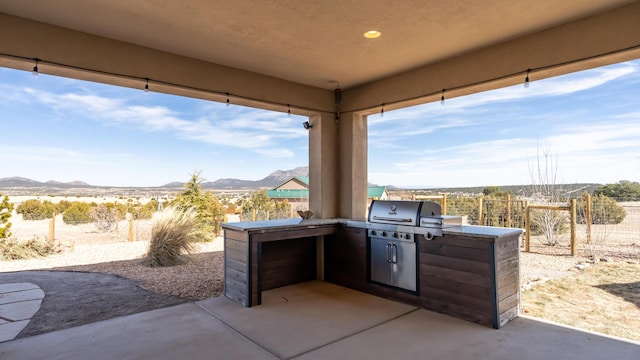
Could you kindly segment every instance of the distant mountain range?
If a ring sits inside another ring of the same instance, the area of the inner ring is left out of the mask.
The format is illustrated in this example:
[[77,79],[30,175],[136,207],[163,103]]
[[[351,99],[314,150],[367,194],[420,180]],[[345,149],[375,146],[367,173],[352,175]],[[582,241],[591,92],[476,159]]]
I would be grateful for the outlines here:
[[[231,178],[218,179],[212,182],[203,182],[202,184],[203,188],[212,189],[218,189],[222,190],[227,189],[248,189],[269,188],[273,188],[279,185],[293,177],[298,176],[309,176],[309,167],[298,167],[291,170],[278,170],[273,172],[263,179],[254,181]],[[170,187],[168,186],[178,184],[177,187],[183,187],[183,183],[172,182],[174,183],[166,184],[162,187]]]
[[27,178],[19,177],[0,178],[0,188],[8,188],[17,187],[21,188],[38,187],[70,188],[87,187],[92,187],[92,186],[82,181],[62,182],[51,180],[45,182],[41,182]]
[[[240,190],[271,189],[296,176],[309,176],[309,167],[298,167],[290,170],[278,170],[259,180],[246,180],[231,178],[225,178],[202,183],[203,188],[214,190]],[[124,187],[94,186],[82,181],[62,182],[52,180],[45,182],[41,182],[21,177],[0,178],[0,189],[46,189],[85,189],[89,191],[93,189],[113,189],[117,188],[138,189],[182,189],[185,182],[171,182],[161,186],[139,187]],[[426,187],[422,189],[412,188],[412,191],[435,193],[443,192],[452,193],[482,193],[485,187],[462,187],[458,188],[448,187]],[[560,184],[554,185],[561,192],[573,193],[586,191],[591,193],[600,186],[600,184],[586,183],[584,184]],[[529,194],[532,190],[531,186],[523,185],[515,185],[511,186],[500,186],[501,191],[509,191],[514,194],[521,195]],[[403,190],[392,185],[386,185],[388,190]],[[373,183],[368,186],[375,186]]]
[[[214,181],[202,183],[203,188],[225,190],[271,188],[278,186],[287,180],[295,176],[308,176],[309,172],[308,167],[298,167],[291,170],[278,170],[272,173],[260,180],[245,180],[230,178],[219,179]],[[23,177],[11,177],[0,179],[0,189],[13,188],[110,188],[110,186],[94,186],[82,181],[62,182],[51,180],[45,182],[41,182]],[[182,188],[185,182],[171,182],[157,187],[167,189]]]

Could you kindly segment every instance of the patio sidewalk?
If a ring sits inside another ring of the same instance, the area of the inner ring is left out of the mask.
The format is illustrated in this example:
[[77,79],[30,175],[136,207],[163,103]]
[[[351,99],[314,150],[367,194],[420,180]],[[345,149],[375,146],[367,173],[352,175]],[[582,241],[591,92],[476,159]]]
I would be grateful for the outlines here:
[[255,359],[299,358],[306,359],[360,358],[377,359],[524,359],[638,359],[640,344],[555,325],[530,318],[520,317],[501,329],[496,330],[359,292],[328,283],[314,281],[263,292],[263,305],[247,309],[224,297],[210,299],[126,316],[36,336],[0,343],[0,359],[179,359],[209,359],[214,358]]

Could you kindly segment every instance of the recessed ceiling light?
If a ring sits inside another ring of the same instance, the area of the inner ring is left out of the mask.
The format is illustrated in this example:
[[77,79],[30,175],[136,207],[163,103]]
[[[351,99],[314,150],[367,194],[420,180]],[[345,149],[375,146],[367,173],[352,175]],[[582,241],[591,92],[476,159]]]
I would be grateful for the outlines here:
[[364,37],[369,39],[373,39],[377,38],[381,36],[381,32],[376,30],[369,30],[363,34]]

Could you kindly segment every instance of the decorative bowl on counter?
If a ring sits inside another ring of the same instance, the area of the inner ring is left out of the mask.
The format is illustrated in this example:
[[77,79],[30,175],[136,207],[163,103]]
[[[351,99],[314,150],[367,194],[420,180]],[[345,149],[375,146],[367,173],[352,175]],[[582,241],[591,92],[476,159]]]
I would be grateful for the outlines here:
[[313,213],[309,210],[298,210],[297,212],[299,216],[303,219],[310,219],[313,215]]

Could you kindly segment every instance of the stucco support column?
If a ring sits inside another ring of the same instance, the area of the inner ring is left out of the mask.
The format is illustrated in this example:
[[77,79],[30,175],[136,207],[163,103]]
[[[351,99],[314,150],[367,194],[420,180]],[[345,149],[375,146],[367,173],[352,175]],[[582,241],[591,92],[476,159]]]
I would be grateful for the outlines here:
[[314,213],[313,218],[334,218],[338,216],[337,211],[337,206],[339,198],[338,175],[339,168],[338,163],[338,147],[337,124],[334,115],[329,113],[323,113],[309,116],[309,122],[311,126],[309,133],[309,202],[310,210]]
[[340,194],[339,205],[339,216],[346,218],[364,220],[366,216],[367,194],[368,189],[367,172],[367,144],[368,140],[367,121],[367,116],[355,113],[343,113],[339,123],[338,137],[339,141],[339,151],[338,155],[340,172],[339,173]]

